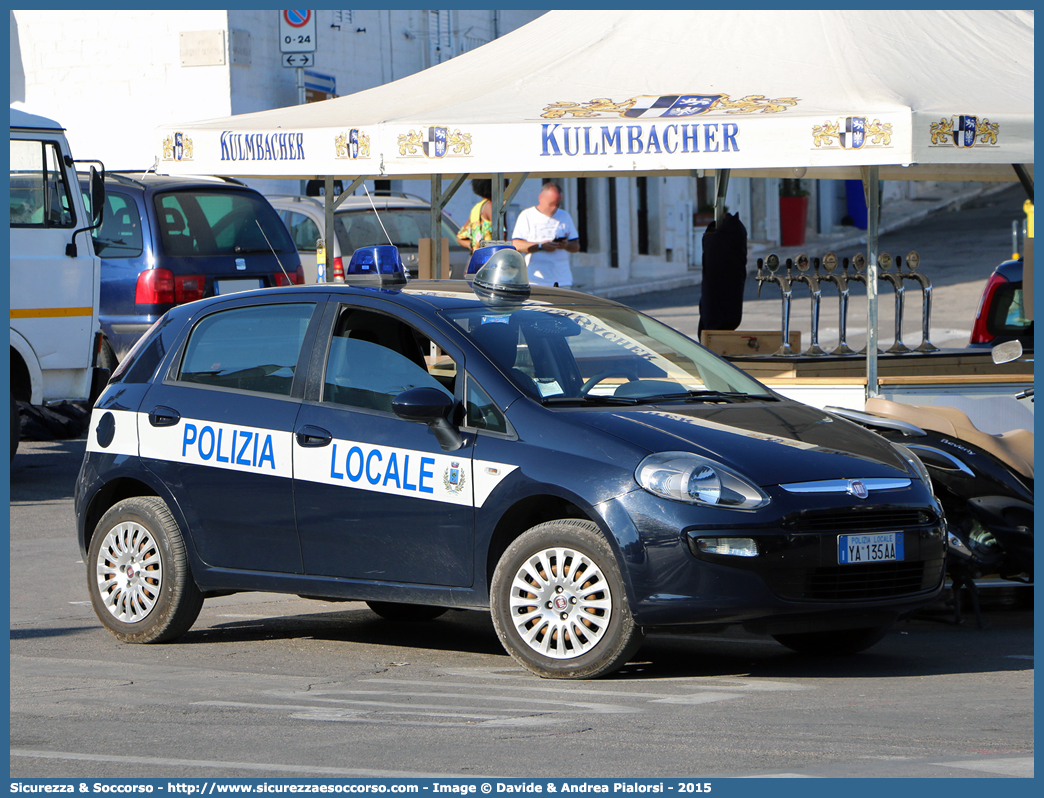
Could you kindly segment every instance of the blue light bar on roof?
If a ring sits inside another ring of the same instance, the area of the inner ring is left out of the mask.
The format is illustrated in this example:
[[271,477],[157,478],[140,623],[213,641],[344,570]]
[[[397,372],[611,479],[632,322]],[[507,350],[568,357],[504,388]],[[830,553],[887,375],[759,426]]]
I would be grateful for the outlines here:
[[345,282],[357,285],[380,285],[384,286],[400,284],[404,284],[409,280],[397,247],[390,245],[381,245],[358,248],[353,254],[345,272]]
[[465,274],[472,275],[478,272],[486,263],[493,254],[504,249],[514,249],[512,245],[505,242],[500,243],[490,244],[479,248],[475,250],[470,259]]

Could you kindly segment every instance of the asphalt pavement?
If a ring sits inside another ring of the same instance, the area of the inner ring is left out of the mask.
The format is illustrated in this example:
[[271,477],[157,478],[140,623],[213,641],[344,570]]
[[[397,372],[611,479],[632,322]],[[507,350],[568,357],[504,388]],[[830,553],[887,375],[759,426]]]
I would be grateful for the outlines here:
[[[653,634],[627,667],[605,679],[573,683],[540,680],[517,667],[500,645],[487,612],[453,611],[427,624],[382,621],[361,602],[328,603],[284,595],[251,592],[207,600],[195,625],[181,640],[163,646],[119,643],[94,617],[73,528],[72,491],[86,441],[24,442],[11,472],[10,619],[10,777],[16,779],[411,778],[648,778],[710,781],[725,778],[1029,778],[1033,776],[1033,615],[1025,589],[991,589],[984,597],[984,630],[968,617],[959,627],[945,601],[896,627],[874,649],[852,658],[816,659],[794,654],[771,639],[732,628],[720,634]],[[889,792],[924,790],[890,781]]]

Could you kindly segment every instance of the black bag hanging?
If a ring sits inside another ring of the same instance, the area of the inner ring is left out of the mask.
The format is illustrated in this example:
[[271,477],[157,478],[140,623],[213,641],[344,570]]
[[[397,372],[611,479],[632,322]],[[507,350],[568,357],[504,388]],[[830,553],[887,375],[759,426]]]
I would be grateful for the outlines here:
[[702,237],[702,286],[699,308],[698,336],[705,330],[736,330],[741,322],[747,259],[747,232],[738,215],[725,213],[720,230],[713,221],[707,228]]

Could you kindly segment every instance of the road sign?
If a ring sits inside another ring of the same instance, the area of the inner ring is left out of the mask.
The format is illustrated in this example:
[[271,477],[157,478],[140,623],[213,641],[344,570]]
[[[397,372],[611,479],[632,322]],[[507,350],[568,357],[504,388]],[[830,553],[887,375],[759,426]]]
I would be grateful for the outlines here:
[[336,93],[336,77],[312,70],[306,70],[304,74],[304,85],[306,89],[324,93],[332,95]]
[[[280,52],[284,54],[289,53],[314,53],[316,49],[316,20],[315,11],[309,10],[281,10],[279,20]],[[284,66],[307,66],[312,64],[314,60],[310,59],[305,63],[287,64],[284,57],[283,62]]]
[[282,66],[285,68],[298,68],[312,66],[315,61],[314,55],[307,53],[300,53],[296,54],[286,54],[282,55]]

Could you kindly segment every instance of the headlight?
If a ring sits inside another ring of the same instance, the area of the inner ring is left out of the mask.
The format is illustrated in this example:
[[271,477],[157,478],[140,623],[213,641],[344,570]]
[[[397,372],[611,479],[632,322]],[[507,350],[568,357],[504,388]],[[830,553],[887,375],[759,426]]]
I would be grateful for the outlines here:
[[770,498],[756,486],[730,469],[709,459],[685,452],[665,452],[649,455],[640,463],[635,473],[635,479],[644,489],[662,498],[694,504],[710,505],[726,508],[751,510],[766,506]]
[[923,463],[911,449],[901,444],[893,443],[893,446],[908,463],[912,472],[926,485],[930,492],[934,493],[933,487],[929,473]]

